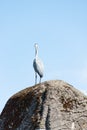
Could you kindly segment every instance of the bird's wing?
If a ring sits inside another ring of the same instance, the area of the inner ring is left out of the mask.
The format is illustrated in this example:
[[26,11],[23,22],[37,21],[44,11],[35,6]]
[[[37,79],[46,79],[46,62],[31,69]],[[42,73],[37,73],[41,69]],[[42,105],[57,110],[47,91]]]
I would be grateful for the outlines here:
[[39,75],[41,77],[43,77],[43,73],[44,67],[42,61],[39,59],[34,59],[33,66],[35,70]]

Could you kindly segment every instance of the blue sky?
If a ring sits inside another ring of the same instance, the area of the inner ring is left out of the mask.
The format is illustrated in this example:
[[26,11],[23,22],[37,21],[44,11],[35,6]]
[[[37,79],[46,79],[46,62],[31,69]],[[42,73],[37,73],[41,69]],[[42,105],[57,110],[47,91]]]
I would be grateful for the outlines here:
[[87,91],[87,1],[85,0],[29,0],[1,0],[0,3],[0,112],[1,112],[5,104],[10,97],[17,92],[29,86],[34,85],[34,72],[32,64],[34,57],[34,43],[38,43],[39,47],[39,56],[44,63],[44,76],[42,80],[43,81],[51,80],[56,79],[60,79],[65,81],[69,83],[78,89],[85,92]]

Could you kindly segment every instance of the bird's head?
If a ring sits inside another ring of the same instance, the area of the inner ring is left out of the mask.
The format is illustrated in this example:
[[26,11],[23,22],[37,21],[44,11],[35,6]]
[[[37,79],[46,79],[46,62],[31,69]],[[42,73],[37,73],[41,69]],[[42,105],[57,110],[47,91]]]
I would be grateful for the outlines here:
[[37,50],[38,48],[38,44],[36,43],[35,42],[34,46]]

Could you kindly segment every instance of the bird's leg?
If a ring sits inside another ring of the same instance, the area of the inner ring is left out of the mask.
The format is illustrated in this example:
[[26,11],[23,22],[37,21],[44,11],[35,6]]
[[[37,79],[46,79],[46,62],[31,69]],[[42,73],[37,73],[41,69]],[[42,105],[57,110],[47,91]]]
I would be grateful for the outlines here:
[[35,86],[37,83],[37,73],[35,71]]
[[41,83],[41,76],[40,79],[39,83]]

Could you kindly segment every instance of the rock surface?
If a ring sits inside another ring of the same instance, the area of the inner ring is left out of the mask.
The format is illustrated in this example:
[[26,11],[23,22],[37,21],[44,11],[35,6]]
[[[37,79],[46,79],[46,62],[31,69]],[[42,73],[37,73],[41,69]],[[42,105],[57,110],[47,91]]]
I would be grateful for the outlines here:
[[87,130],[87,97],[79,91],[69,84],[63,81],[59,80],[54,80],[52,81],[48,81],[41,84],[37,84],[36,86],[30,87],[23,90],[12,96],[8,101],[0,116],[0,130]]

